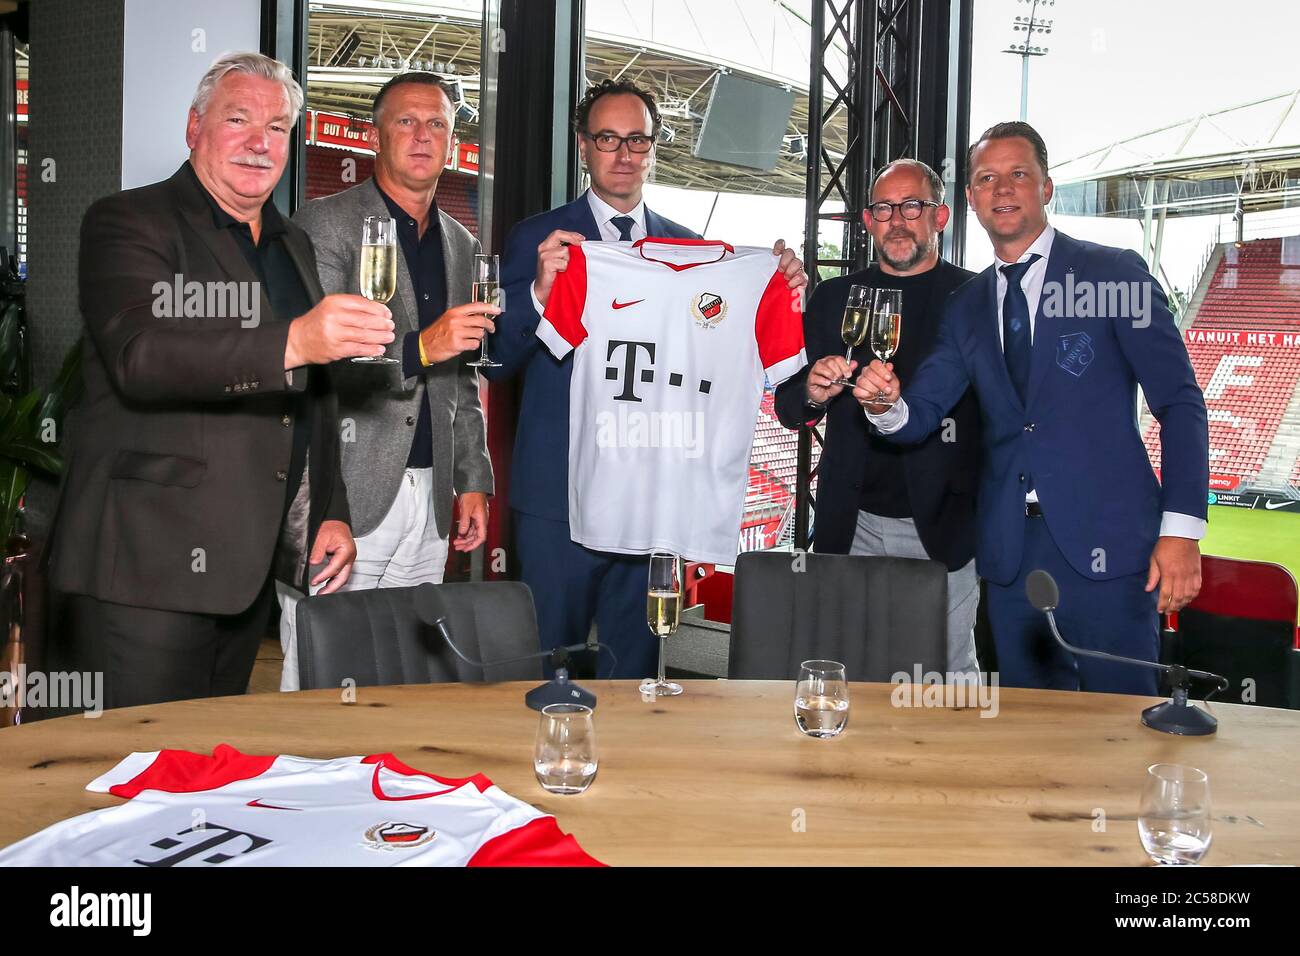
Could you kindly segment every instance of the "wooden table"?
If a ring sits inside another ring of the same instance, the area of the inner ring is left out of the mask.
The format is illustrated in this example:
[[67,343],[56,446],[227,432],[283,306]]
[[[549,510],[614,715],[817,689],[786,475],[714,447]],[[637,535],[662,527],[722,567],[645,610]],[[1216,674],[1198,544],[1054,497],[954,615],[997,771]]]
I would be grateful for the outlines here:
[[1147,862],[1137,835],[1136,812],[1147,765],[1162,761],[1202,767],[1211,779],[1215,824],[1208,864],[1300,862],[1300,712],[1219,704],[1217,737],[1180,739],[1141,727],[1138,714],[1151,700],[1125,696],[1002,689],[996,718],[981,717],[978,709],[896,708],[890,704],[890,684],[853,684],[851,722],[840,738],[819,741],[799,734],[792,719],[792,682],[693,681],[682,697],[646,702],[631,682],[594,682],[600,770],[592,789],[577,797],[550,796],[535,783],[531,760],[538,715],[521,703],[528,684],[436,685],[357,689],[355,703],[344,703],[336,690],[180,702],[105,712],[98,720],[71,716],[0,731],[0,846],[58,820],[115,803],[118,798],[85,792],[84,785],[129,752],[173,748],[207,752],[223,741],[249,753],[322,757],[391,752],[413,767],[452,777],[483,772],[507,791],[555,815],[592,855],[611,864],[884,864],[1135,865]]

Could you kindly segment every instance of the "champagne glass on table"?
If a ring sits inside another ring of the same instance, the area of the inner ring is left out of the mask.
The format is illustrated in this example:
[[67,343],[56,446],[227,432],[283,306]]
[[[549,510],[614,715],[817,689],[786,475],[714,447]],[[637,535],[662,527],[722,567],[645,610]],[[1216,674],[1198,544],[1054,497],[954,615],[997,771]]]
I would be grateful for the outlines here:
[[643,695],[670,696],[681,694],[683,690],[681,685],[667,680],[665,673],[665,639],[676,631],[679,623],[682,592],[680,559],[673,553],[655,552],[650,558],[648,581],[647,622],[652,634],[659,638],[660,648],[657,680],[647,679],[640,684],[640,691]]
[[1148,855],[1158,864],[1194,864],[1199,862],[1209,849],[1212,836],[1212,809],[1207,775],[1199,769],[1175,764],[1156,764],[1149,767],[1141,799],[1138,824],[1140,839]]
[[[851,362],[853,349],[861,345],[865,339],[869,328],[873,289],[868,286],[854,285],[850,287],[842,319],[841,332],[842,341],[846,344],[846,360]],[[855,382],[844,379],[837,379],[832,383],[852,388]]]
[[[396,224],[394,219],[387,217],[366,217],[363,223],[363,231],[359,278],[361,295],[373,301],[386,303],[395,295],[397,279],[397,259]],[[384,355],[352,357],[352,362],[382,364],[399,364],[398,360]]]
[[[868,333],[871,350],[878,360],[887,364],[897,352],[901,333],[902,291],[893,289],[876,289],[871,313]],[[884,392],[878,392],[874,404],[891,406],[895,403],[884,401]]]
[[[499,284],[499,257],[495,255],[475,255],[472,290],[472,302],[499,306],[500,295]],[[481,344],[479,359],[467,363],[470,367],[483,368],[500,367],[500,364],[491,359],[488,353],[488,338],[485,331]]]

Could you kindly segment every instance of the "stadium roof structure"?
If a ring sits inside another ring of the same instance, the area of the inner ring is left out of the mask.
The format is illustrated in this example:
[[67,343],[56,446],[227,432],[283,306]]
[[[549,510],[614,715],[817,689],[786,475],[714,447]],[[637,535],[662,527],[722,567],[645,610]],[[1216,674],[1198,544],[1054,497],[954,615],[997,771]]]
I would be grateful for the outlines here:
[[[653,0],[637,5],[606,3],[588,5],[585,43],[588,80],[622,76],[650,89],[655,95],[673,139],[660,142],[653,182],[665,185],[757,195],[805,196],[806,157],[800,150],[808,124],[808,91],[811,36],[807,0],[723,0],[703,5],[682,0]],[[312,0],[310,7],[307,100],[311,108],[369,120],[372,99],[381,84],[406,68],[438,72],[464,92],[456,129],[464,141],[478,142],[482,0]],[[790,89],[796,96],[784,147],[775,169],[767,173],[697,158],[691,154],[714,80],[722,71]],[[847,120],[842,108],[823,131],[823,145],[832,156],[842,155],[847,143]],[[845,78],[848,66],[842,48],[827,52],[827,67]]]
[[1300,206],[1300,88],[1258,100],[1199,115],[1171,125],[1113,143],[1051,167],[1055,188],[1053,211],[1065,215],[1142,219],[1157,216],[1197,216],[1235,213],[1240,206],[1244,213]]

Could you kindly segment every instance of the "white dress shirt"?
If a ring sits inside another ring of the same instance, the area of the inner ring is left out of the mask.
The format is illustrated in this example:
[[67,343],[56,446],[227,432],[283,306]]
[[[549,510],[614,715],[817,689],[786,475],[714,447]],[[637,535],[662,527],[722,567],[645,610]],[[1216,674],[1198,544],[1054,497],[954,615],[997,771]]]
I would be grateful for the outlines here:
[[[1023,262],[1036,253],[1041,257],[1028,268],[1021,277],[1021,288],[1026,298],[1030,316],[1030,339],[1032,345],[1038,308],[1052,246],[1056,233],[1049,222],[1034,241],[1016,261]],[[1163,512],[1159,535],[1182,537],[1200,540],[1206,533],[1206,520],[1175,512]],[[910,416],[906,403],[901,396],[894,406],[877,415],[864,410],[872,424],[884,435],[892,434],[906,426]],[[1003,342],[1002,310],[1008,281],[1001,268],[1013,264],[995,257],[997,316],[996,326],[1000,344]],[[1036,490],[1030,490],[1026,496],[1026,502],[1037,502]]]
[[[625,213],[619,211],[598,197],[590,187],[586,192],[586,197],[600,232],[600,237],[584,237],[589,240],[596,239],[603,241],[620,241],[620,229],[611,221],[615,218],[629,215],[634,221],[631,231],[631,240],[636,241],[647,237],[646,218],[646,208],[643,200],[639,201],[636,207],[629,212]],[[534,307],[539,315],[543,314],[544,308],[536,294],[535,283],[529,287]]]

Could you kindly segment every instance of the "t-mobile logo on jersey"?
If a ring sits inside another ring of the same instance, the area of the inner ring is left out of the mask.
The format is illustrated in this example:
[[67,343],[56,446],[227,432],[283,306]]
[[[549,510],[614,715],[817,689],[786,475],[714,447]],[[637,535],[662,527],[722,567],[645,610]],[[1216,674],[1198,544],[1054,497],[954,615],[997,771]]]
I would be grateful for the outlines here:
[[[656,343],[618,340],[609,340],[607,347],[607,361],[615,361],[615,353],[623,348],[622,365],[607,365],[605,375],[607,380],[619,382],[621,372],[621,391],[613,397],[617,401],[640,402],[644,400],[635,393],[635,386],[638,382],[650,384],[656,380],[655,359]],[[684,376],[677,372],[669,372],[666,383],[671,387],[679,388],[684,386]],[[696,386],[701,394],[708,395],[712,387],[712,381],[701,378]],[[646,360],[645,366],[639,366],[639,359],[644,352]]]

